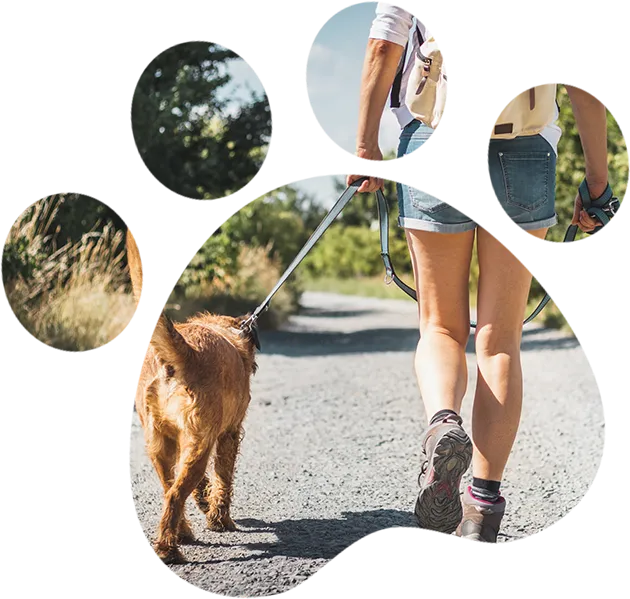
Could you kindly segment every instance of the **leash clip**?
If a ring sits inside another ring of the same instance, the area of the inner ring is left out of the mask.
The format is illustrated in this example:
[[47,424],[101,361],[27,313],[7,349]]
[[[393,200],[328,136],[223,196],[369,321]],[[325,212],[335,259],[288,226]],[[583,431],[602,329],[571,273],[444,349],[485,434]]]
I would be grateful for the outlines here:
[[384,277],[384,282],[386,285],[390,285],[393,281],[393,275],[391,271],[391,270],[388,269]]
[[608,204],[604,209],[605,212],[609,212],[609,213],[611,217],[615,215],[618,211],[620,207],[620,202],[618,198],[616,197],[612,197]]
[[250,329],[254,321],[253,317],[251,315],[250,317],[240,323],[240,328],[242,331],[246,331]]

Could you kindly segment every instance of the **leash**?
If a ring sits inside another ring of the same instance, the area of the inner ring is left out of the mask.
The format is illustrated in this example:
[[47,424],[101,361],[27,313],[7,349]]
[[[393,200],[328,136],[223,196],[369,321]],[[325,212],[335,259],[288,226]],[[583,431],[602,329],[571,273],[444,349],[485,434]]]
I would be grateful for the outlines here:
[[[349,185],[311,235],[305,244],[264,300],[241,325],[241,329],[252,331],[260,314],[266,310],[274,296],[346,206],[356,194],[361,184],[369,178],[362,177]],[[417,302],[417,294],[415,290],[399,278],[395,272],[389,253],[389,218],[387,201],[381,189],[377,189],[375,194],[377,202],[381,251],[381,255],[385,269],[385,283],[389,285],[393,282],[407,295]],[[609,222],[619,208],[619,200],[614,196],[609,184],[601,196],[595,199],[591,199],[585,179],[580,186],[579,191],[584,208],[588,214],[603,223],[592,232],[596,232]],[[527,318],[523,321],[523,325],[527,324],[539,315],[551,299],[547,292]],[[578,225],[569,225],[562,242],[573,242],[578,232]],[[477,324],[474,320],[470,322],[471,328],[476,328]]]
[[[605,232],[608,228],[608,225],[615,220],[621,210],[621,204],[618,199],[613,197],[612,190],[609,183],[607,184],[603,194],[593,201],[591,195],[588,191],[588,186],[585,179],[580,183],[579,192],[582,202],[582,206],[589,216],[598,219]],[[573,243],[578,229],[578,225],[569,225],[566,234],[562,243]],[[597,229],[587,233],[592,236]]]
[[252,325],[256,322],[262,312],[267,309],[273,297],[306,256],[315,244],[322,236],[349,202],[354,196],[361,185],[368,177],[365,177],[350,184],[335,203],[324,218],[311,235],[305,244],[287,268],[276,284],[263,301],[245,321],[241,325],[242,329],[251,329]]
[[[417,295],[416,291],[401,280],[395,273],[389,254],[389,220],[387,203],[380,188],[376,193],[379,218],[379,223],[381,247],[381,254],[384,264],[386,272],[385,283],[390,285],[393,281],[400,289],[417,302]],[[547,292],[532,312],[523,322],[523,326],[530,322],[539,315],[551,299]],[[470,321],[470,327],[474,328],[478,327],[476,321]],[[574,239],[577,230],[577,226],[571,225],[576,228],[572,234]],[[565,235],[564,241],[569,241]]]

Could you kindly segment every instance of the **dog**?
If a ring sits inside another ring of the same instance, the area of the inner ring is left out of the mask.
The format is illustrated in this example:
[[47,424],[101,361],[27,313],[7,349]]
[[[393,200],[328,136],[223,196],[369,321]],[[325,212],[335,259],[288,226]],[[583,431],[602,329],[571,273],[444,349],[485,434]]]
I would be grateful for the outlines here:
[[133,291],[133,298],[136,304],[136,311],[140,306],[142,299],[142,292],[144,289],[144,266],[142,263],[142,256],[136,240],[130,227],[128,225],[125,242],[127,251],[127,262],[129,269],[129,276],[131,279],[131,287]]
[[[200,510],[205,514],[208,528],[215,531],[233,531],[237,529],[230,515],[230,510],[235,464],[243,432],[243,422],[251,399],[250,382],[257,369],[256,352],[259,346],[256,326],[240,327],[247,316],[235,318],[207,313],[197,314],[183,323],[174,323],[162,311],[144,361],[136,395],[136,407],[145,435],[146,450],[163,486],[164,500],[155,551],[165,563],[185,563],[178,545],[194,542],[194,536],[185,514],[185,502],[191,494]],[[127,236],[128,261],[134,297],[138,303],[142,280],[142,269],[138,249],[130,232]],[[210,476],[206,473],[212,457],[213,471]]]

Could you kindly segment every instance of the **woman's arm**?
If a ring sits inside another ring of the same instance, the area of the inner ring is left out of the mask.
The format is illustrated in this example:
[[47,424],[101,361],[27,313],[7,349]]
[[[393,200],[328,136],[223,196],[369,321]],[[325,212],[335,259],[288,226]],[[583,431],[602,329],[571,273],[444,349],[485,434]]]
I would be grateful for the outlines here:
[[[571,101],[585,159],[585,175],[589,191],[592,198],[598,198],[606,189],[608,182],[607,140],[607,130],[606,109],[604,105],[595,98],[583,90],[567,85],[566,88]],[[576,201],[572,223],[578,224],[583,231],[591,231],[600,223],[588,215],[582,208],[582,203],[578,193]]]
[[378,137],[380,122],[387,98],[393,83],[399,62],[403,53],[404,47],[389,41],[369,38],[364,62],[361,86],[357,140],[357,155],[364,158],[381,160],[382,156],[378,144]]
[[[356,153],[359,157],[372,160],[382,160],[382,154],[378,144],[378,138],[380,123],[387,98],[396,75],[398,65],[408,42],[409,32],[413,25],[413,16],[403,9],[379,1],[376,7],[376,15],[371,27],[363,66],[360,97]],[[359,188],[359,192],[372,192],[383,186],[383,180],[371,176]],[[351,175],[346,178],[349,185],[361,175]]]
[[574,114],[579,132],[586,163],[586,177],[592,197],[599,197],[606,188],[608,181],[607,146],[607,132],[606,109],[604,105],[588,93],[578,88],[566,86],[567,91],[572,104]]

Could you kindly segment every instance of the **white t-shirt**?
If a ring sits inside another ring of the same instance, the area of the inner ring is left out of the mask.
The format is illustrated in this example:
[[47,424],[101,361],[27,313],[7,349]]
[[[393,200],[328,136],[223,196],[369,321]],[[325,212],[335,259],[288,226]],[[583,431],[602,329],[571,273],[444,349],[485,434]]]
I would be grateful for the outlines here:
[[[380,1],[376,8],[376,16],[371,27],[369,37],[373,39],[378,39],[392,42],[404,47],[409,43],[409,48],[402,76],[397,107],[391,107],[402,129],[415,119],[406,105],[405,101],[407,84],[415,62],[407,58],[414,55],[423,41],[429,39],[431,35],[424,25],[410,13],[402,9]],[[562,131],[556,123],[558,116],[557,106],[553,122],[541,132],[541,136],[545,138],[557,154],[557,146]],[[418,30],[422,39],[418,39]]]
[[557,156],[558,143],[562,134],[562,130],[557,123],[559,116],[559,112],[557,104],[554,107],[554,116],[552,122],[540,132],[540,135],[547,140],[547,141],[552,147]]
[[[418,29],[424,41],[431,35],[427,31],[425,26],[408,12],[400,8],[379,1],[376,8],[376,16],[371,26],[369,38],[389,41],[404,47],[409,43],[409,50],[406,57],[413,56],[423,41],[418,39]],[[405,104],[406,89],[413,66],[413,61],[407,58],[404,67],[399,93],[399,106],[391,108],[402,129],[415,119]]]

